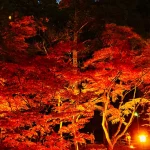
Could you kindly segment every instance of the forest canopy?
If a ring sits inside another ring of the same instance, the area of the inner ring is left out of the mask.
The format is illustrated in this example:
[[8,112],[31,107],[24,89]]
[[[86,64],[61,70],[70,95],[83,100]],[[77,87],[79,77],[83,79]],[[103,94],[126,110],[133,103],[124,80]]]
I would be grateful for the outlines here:
[[[98,127],[104,133],[103,140],[107,141],[105,145],[109,150],[113,150],[118,140],[125,135],[135,118],[134,114],[139,108],[144,106],[148,107],[150,93],[150,72],[149,32],[143,32],[144,28],[136,26],[137,21],[143,20],[142,15],[144,16],[138,0],[116,3],[105,0],[101,1],[86,0],[62,0],[59,4],[54,1],[40,0],[42,1],[22,1],[15,3],[7,0],[0,3],[1,11],[6,12],[0,15],[1,20],[0,29],[0,126],[0,141],[1,149],[22,150],[48,149],[55,150],[65,150],[73,148],[79,150],[82,145],[96,142],[96,136],[91,130],[87,131],[87,127],[95,117],[95,112],[98,112],[100,120]],[[115,126],[115,130],[110,133],[110,129]],[[138,17],[133,18],[134,14]],[[131,18],[135,20],[134,24]],[[102,143],[104,141],[98,140]]]

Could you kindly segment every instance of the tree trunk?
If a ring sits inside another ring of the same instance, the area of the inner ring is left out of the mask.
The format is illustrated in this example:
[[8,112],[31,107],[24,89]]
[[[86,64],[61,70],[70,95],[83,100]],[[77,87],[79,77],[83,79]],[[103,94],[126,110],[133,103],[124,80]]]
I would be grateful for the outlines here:
[[75,149],[75,150],[79,150],[78,142],[76,142],[74,143]]
[[77,68],[77,52],[74,48],[73,53],[73,66],[76,70]]
[[[60,109],[61,104],[61,100],[59,95],[58,100],[58,106]],[[61,129],[63,125],[63,124],[62,120],[59,125],[59,129]],[[61,139],[60,140],[64,139],[63,138],[63,134],[61,132],[60,135]],[[58,112],[60,113],[61,112],[59,108]],[[60,147],[60,150],[62,150],[62,147]]]

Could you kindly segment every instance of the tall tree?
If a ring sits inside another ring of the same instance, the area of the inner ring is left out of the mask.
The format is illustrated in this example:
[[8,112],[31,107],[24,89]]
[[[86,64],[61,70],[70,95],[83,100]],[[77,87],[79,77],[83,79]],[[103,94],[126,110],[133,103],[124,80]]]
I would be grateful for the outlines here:
[[[93,140],[93,135],[82,133],[79,132],[79,129],[83,128],[84,124],[93,116],[93,109],[89,108],[85,109],[88,105],[87,99],[93,95],[89,93],[81,93],[81,85],[83,81],[81,74],[74,74],[72,68],[72,64],[69,60],[67,61],[65,54],[71,52],[71,45],[63,43],[59,43],[54,49],[50,49],[49,55],[45,56],[41,56],[33,58],[31,57],[26,57],[27,59],[22,58],[22,60],[14,63],[4,62],[1,63],[0,83],[1,89],[0,94],[2,99],[0,104],[1,110],[1,122],[0,120],[1,128],[1,145],[5,148],[9,148],[14,149],[17,147],[21,149],[36,149],[45,148],[56,149],[60,149],[64,150],[68,149],[72,142],[75,146],[79,145],[76,143],[86,143],[85,139]],[[70,139],[66,140],[66,135],[70,135]],[[74,83],[79,83],[77,88]],[[15,53],[17,56],[18,52]],[[54,140],[57,138],[59,140]],[[59,128],[56,127],[59,125]]]
[[[64,64],[63,57],[63,52],[59,52],[59,56],[57,52],[52,51],[50,57],[46,56],[34,58],[27,57],[27,60],[22,57],[22,60],[14,63],[2,62],[1,65],[1,78],[2,80],[0,96],[1,94],[1,105],[0,103],[1,111],[1,120],[0,124],[1,128],[1,146],[13,149],[17,147],[20,149],[37,149],[45,148],[57,149],[64,143],[61,147],[66,150],[69,144],[62,139],[60,143],[59,137],[60,138],[59,134],[54,131],[55,126],[60,122],[58,116],[54,113],[50,115],[51,108],[58,104],[56,99],[56,93],[64,89],[66,82],[58,73],[62,69]],[[55,138],[58,138],[58,141],[55,141]],[[39,144],[35,144],[36,141]],[[18,52],[14,53],[17,55]],[[11,136],[13,132],[13,137]]]
[[[91,21],[93,25],[94,16],[93,18],[90,9],[91,9],[94,2],[91,0],[87,1],[81,0],[82,1],[77,0],[73,1],[62,0],[59,5],[60,9],[68,9],[69,14],[70,18],[67,26],[68,26],[66,30],[67,30],[69,37],[70,40],[74,41],[75,46],[76,45],[81,42],[83,42],[81,39],[81,34],[85,28],[91,26]],[[73,54],[73,66],[76,68],[78,66],[77,53],[78,50],[75,48],[74,47]],[[90,40],[85,38],[84,41],[84,43],[87,40]]]
[[[134,114],[138,107],[148,101],[144,95],[140,95],[138,98],[137,91],[140,87],[144,81],[149,80],[148,73],[144,68],[140,62],[138,63],[139,56],[139,52],[142,53],[141,58],[148,60],[143,57],[144,50],[142,52],[142,47],[144,48],[144,44],[145,43],[141,42],[140,48],[133,49],[131,42],[133,39],[137,41],[143,41],[136,33],[134,33],[131,29],[127,27],[116,26],[115,24],[106,24],[106,31],[104,31],[102,38],[103,42],[106,47],[94,53],[93,58],[86,62],[85,63],[85,67],[88,68],[89,72],[92,76],[88,79],[91,84],[91,91],[94,87],[95,92],[99,94],[97,105],[95,107],[101,112],[102,118],[102,122],[101,124],[105,134],[108,145],[108,149],[111,150],[115,147],[114,146],[118,139],[122,137],[128,129],[132,122],[134,118]],[[111,125],[112,127],[115,123],[117,126],[116,131],[113,131],[112,135],[109,133]],[[90,68],[95,71],[90,73]]]

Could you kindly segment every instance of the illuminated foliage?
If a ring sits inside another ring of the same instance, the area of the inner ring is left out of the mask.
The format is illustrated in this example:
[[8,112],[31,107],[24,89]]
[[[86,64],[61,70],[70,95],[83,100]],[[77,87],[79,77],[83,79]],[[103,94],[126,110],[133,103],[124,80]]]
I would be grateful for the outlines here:
[[[149,63],[145,65],[143,63],[144,60],[149,62],[148,57],[144,57],[147,51],[146,44],[147,43],[141,42],[141,49],[133,49],[130,43],[130,39],[134,38],[139,41],[143,40],[129,28],[127,27],[116,26],[115,24],[108,24],[104,32],[102,37],[103,43],[105,47],[100,50],[95,52],[92,58],[84,63],[84,68],[89,68],[87,72],[89,72],[89,80],[91,84],[91,90],[96,93],[99,93],[100,97],[99,98],[99,105],[94,106],[101,112],[102,118],[102,125],[108,144],[108,149],[113,149],[114,145],[118,139],[124,135],[128,128],[131,124],[134,118],[134,113],[139,106],[144,104],[148,102],[148,99],[146,99],[145,94],[138,97],[137,92],[142,84],[149,81]],[[115,124],[118,126],[114,132],[112,136],[109,135],[110,124]],[[92,75],[90,72],[92,67]],[[139,61],[139,56],[141,58]]]
[[[72,66],[72,50],[77,48],[79,53],[85,49],[82,43],[75,45],[73,41],[68,40],[60,41],[52,47],[47,47],[44,55],[39,55],[35,54],[31,57],[31,52],[26,51],[29,45],[25,40],[36,35],[38,29],[44,32],[46,28],[41,24],[37,24],[33,17],[25,17],[10,23],[9,32],[4,33],[3,38],[9,54],[13,60],[12,62],[2,59],[0,65],[0,122],[1,142],[2,148],[19,149],[48,149],[55,150],[60,149],[65,150],[69,149],[72,144],[77,149],[80,144],[86,144],[86,140],[94,142],[94,134],[82,133],[80,129],[83,129],[86,123],[88,123],[94,114],[94,110],[100,111],[102,118],[102,125],[110,149],[112,149],[117,140],[125,133],[133,120],[133,115],[139,105],[148,101],[145,96],[136,97],[138,87],[144,90],[141,86],[149,81],[148,70],[149,68],[144,65],[145,61],[147,62],[148,49],[142,39],[129,28],[118,26],[114,24],[107,24],[106,29],[102,35],[103,48],[94,52],[93,56],[84,63],[84,67],[74,69]],[[109,128],[108,124],[118,124],[118,129],[111,138],[108,132]],[[140,48],[136,48],[136,41],[141,41]],[[5,47],[1,47],[0,52],[3,53]],[[130,43],[134,38],[134,46]],[[38,47],[35,46],[33,50],[37,51]],[[128,121],[127,116],[131,118]],[[122,125],[124,130],[121,130]],[[130,98],[126,97],[130,95]]]
[[[20,50],[20,46],[18,43],[14,43],[19,47],[14,52],[15,59],[13,63],[7,62],[2,62],[0,66],[1,70],[0,77],[0,100],[1,98],[0,105],[1,110],[0,114],[1,138],[2,146],[7,148],[16,149],[42,149],[42,148],[55,150],[53,149],[62,149],[67,150],[69,146],[73,143],[86,143],[85,139],[92,140],[94,139],[92,135],[87,134],[79,132],[79,129],[83,128],[85,123],[89,122],[89,120],[93,115],[93,108],[85,109],[88,102],[87,100],[84,100],[84,96],[88,99],[89,94],[85,94],[78,93],[79,89],[74,88],[74,82],[82,82],[81,76],[74,74],[72,67],[72,63],[69,55],[72,49],[73,45],[69,42],[61,42],[57,44],[54,48],[49,48],[46,56],[39,56],[29,57],[27,54],[29,53],[24,53],[26,46],[19,54],[23,54],[21,61],[17,60],[18,56],[17,55]],[[66,142],[66,134],[71,137]],[[21,36],[26,37],[26,36],[20,33]],[[24,23],[21,19],[21,23],[26,24],[26,22]],[[83,98],[79,98],[80,96],[81,94]],[[85,102],[84,106],[81,105]],[[16,27],[16,24],[12,25]],[[28,22],[27,26],[29,26]],[[59,128],[57,127],[59,124]]]

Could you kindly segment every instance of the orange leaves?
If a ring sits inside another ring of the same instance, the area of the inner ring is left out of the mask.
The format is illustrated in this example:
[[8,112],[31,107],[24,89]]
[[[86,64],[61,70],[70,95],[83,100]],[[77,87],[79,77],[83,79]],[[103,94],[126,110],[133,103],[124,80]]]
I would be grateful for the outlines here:
[[20,142],[16,141],[17,140],[12,137],[6,137],[3,142],[4,144],[5,142],[5,146],[8,147],[18,147],[19,143]]
[[81,144],[85,144],[86,143],[85,139],[79,136],[77,137],[75,137],[74,140],[75,141]]
[[95,64],[99,62],[104,61],[106,59],[111,57],[112,54],[113,56],[112,50],[109,48],[106,48],[102,49],[98,51],[95,52],[93,58],[89,60],[84,63],[84,67],[86,67],[90,64],[95,63]]
[[[0,103],[1,114],[0,123],[5,132],[4,137],[8,136],[7,142],[12,139],[13,135],[11,133],[15,134],[16,141],[17,140],[21,139],[24,145],[19,149],[33,146],[36,149],[46,149],[48,148],[52,150],[58,149],[67,150],[70,143],[65,140],[65,136],[69,135],[70,141],[74,141],[82,144],[86,142],[85,139],[93,141],[95,136],[91,135],[85,134],[79,132],[89,120],[93,117],[95,109],[105,113],[106,120],[115,123],[119,122],[121,117],[129,114],[133,111],[134,107],[139,101],[139,99],[135,99],[124,103],[125,94],[127,93],[143,80],[148,80],[149,76],[142,76],[142,67],[136,65],[138,56],[130,49],[126,40],[137,36],[131,33],[131,29],[123,27],[116,27],[115,25],[106,26],[108,29],[108,33],[104,33],[104,42],[109,47],[98,50],[93,54],[93,57],[85,62],[85,67],[74,72],[72,66],[71,53],[73,48],[77,48],[71,41],[63,42],[59,42],[55,47],[48,50],[47,56],[39,56],[34,58],[22,59],[23,60],[15,63],[3,63],[0,67],[0,89],[1,87],[0,95],[2,99]],[[15,37],[14,42],[24,42],[26,36],[30,36],[35,34],[34,18],[23,18],[23,19],[11,25]],[[17,32],[21,32],[21,36],[16,36]],[[80,49],[85,48],[82,45],[78,45]],[[122,33],[127,34],[127,38]],[[10,133],[6,132],[9,128]],[[12,146],[15,140],[12,140]],[[145,56],[149,53],[146,51]],[[143,59],[140,63],[145,62]],[[111,36],[110,39],[106,36]]]
[[[110,121],[114,119],[117,119],[118,118],[119,119],[121,115],[120,110],[119,110],[112,105],[109,105],[108,107],[108,111],[107,109],[106,113],[108,117],[109,122]],[[120,120],[118,120],[118,121],[119,121]]]
[[132,88],[128,85],[122,84],[115,84],[112,88],[112,93],[111,91],[110,95],[112,99],[112,103],[113,101],[115,104],[116,100],[118,100],[118,97],[123,97],[125,91],[130,91],[131,89]]
[[[36,24],[33,17],[31,16],[27,16],[23,17],[23,18],[19,20],[20,19],[13,21],[15,22],[10,22],[10,27],[6,33],[3,38],[5,39],[6,46],[10,49],[17,50],[25,50],[28,46],[28,45],[25,41],[25,39],[36,35]],[[11,32],[11,36],[10,34],[9,32]]]
[[[34,23],[34,17],[32,16],[25,16],[21,19],[23,20],[18,20],[18,23],[22,25],[23,26],[24,26]],[[9,23],[14,26],[17,26],[17,24],[14,24],[14,22]]]
[[47,148],[48,147],[50,150],[60,150],[60,148],[63,150],[69,150],[70,144],[68,141],[61,138],[60,135],[54,132],[49,136],[47,136],[45,140],[46,140],[44,144]]
[[3,87],[4,85],[5,79],[4,78],[0,78],[0,83]]
[[88,70],[90,71],[88,72],[92,71],[93,75],[91,79],[95,82],[95,85],[102,85],[98,88],[102,87],[100,88],[104,89],[108,87],[108,88],[114,84],[115,84],[115,80],[120,80],[127,84],[128,81],[132,81],[132,84],[136,82],[137,80],[137,79],[141,78],[141,70],[136,68],[135,61],[136,54],[135,56],[131,49],[122,50],[115,46],[112,46],[108,48],[104,48],[95,52],[92,58],[86,62],[85,62],[84,66],[87,68],[89,67],[87,66],[93,65],[93,70]]
[[93,134],[79,133],[77,133],[75,138],[74,139],[75,141],[81,144],[86,144],[86,140],[89,140],[92,144],[94,142],[94,138],[95,139]]
[[35,20],[33,16],[24,16],[24,17],[17,19],[12,22],[10,22],[10,26],[7,28],[5,32],[3,32],[3,37],[5,45],[6,48],[12,51],[24,51],[28,48],[29,44],[26,41],[28,38],[36,36],[38,30],[45,32],[46,28],[42,23],[42,22]]
[[60,42],[56,45],[54,50],[57,52],[58,56],[61,54],[61,55],[67,52],[68,53],[70,53],[72,49],[73,43],[74,42],[70,41],[64,42],[62,41]]
[[22,132],[24,136],[29,138],[33,137],[37,137],[38,135],[38,133],[32,130],[25,130]]
[[60,128],[59,132],[60,134],[65,133],[70,133],[70,131],[68,127],[62,126],[64,127]]
[[131,28],[123,26],[118,26],[115,24],[106,24],[105,28],[105,32],[103,32],[102,39],[104,46],[116,46],[122,49],[130,48],[129,47],[129,40],[134,38],[137,39],[141,39],[139,35],[133,32]]

